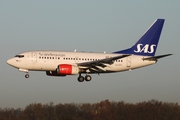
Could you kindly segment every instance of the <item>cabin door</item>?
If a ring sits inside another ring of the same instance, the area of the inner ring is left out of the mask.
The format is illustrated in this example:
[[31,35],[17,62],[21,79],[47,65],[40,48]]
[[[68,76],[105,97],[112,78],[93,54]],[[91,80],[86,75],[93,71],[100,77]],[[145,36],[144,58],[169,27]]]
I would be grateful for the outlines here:
[[31,60],[33,63],[37,62],[37,55],[34,51],[32,54],[31,52]]
[[127,64],[127,67],[131,67],[131,57],[127,57],[126,59],[127,59],[126,63],[127,62],[126,66]]

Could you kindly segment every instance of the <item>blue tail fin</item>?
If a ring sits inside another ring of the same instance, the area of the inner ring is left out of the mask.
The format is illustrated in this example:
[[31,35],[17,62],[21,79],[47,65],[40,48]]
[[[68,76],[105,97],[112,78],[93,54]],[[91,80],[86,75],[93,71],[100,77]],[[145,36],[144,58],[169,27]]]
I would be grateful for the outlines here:
[[150,27],[145,33],[139,40],[135,45],[128,49],[123,50],[115,52],[113,53],[126,54],[133,54],[137,55],[150,56],[154,56],[158,45],[159,40],[163,26],[165,20],[163,19],[157,19]]

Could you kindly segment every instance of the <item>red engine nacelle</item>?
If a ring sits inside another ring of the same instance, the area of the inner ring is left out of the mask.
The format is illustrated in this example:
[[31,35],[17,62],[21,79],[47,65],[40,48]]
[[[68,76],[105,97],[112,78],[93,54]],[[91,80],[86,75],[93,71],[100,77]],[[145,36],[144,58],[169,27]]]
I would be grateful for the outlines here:
[[63,77],[67,75],[61,75],[56,72],[58,71],[46,71],[46,75],[51,76],[59,76]]
[[58,64],[57,70],[57,74],[64,75],[72,75],[79,74],[79,70],[78,66],[67,64],[60,64],[59,66]]

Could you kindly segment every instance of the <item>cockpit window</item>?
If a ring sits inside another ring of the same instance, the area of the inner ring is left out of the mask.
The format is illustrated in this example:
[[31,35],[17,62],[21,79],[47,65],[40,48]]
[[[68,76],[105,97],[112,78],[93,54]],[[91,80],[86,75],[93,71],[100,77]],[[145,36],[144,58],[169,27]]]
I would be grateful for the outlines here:
[[25,56],[23,55],[17,55],[14,57],[18,57],[21,58]]

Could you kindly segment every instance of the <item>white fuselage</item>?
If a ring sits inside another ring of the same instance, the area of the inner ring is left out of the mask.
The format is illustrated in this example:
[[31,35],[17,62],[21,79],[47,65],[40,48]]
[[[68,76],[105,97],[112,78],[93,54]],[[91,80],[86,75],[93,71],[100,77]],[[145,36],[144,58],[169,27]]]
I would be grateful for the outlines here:
[[[56,71],[58,65],[63,64],[67,64],[76,65],[79,63],[94,61],[111,57],[114,57],[119,55],[121,54],[113,54],[101,53],[97,53],[77,52],[73,52],[55,51],[32,51],[28,52],[25,52],[18,55],[22,55],[22,57],[15,57],[8,60],[7,63],[14,67],[19,69],[21,71],[46,71]],[[108,64],[103,68],[101,67],[99,68],[103,70],[99,73],[117,72],[129,70],[138,68],[150,65],[156,63],[156,61],[149,61],[145,60],[145,61],[142,59],[146,57],[144,56],[132,55],[127,57],[115,60],[113,63],[114,64]]]

